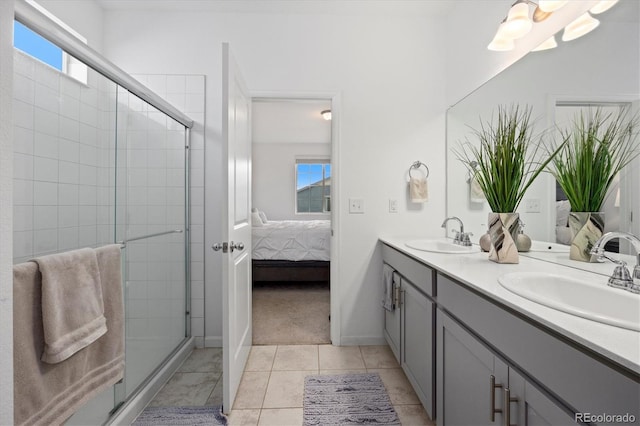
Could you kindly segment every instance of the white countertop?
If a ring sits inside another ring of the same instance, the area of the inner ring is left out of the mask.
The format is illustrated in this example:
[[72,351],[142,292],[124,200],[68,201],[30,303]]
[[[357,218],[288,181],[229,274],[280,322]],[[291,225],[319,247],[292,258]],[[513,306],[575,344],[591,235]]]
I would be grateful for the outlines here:
[[404,243],[417,237],[385,237],[380,237],[381,241],[419,261],[438,270],[480,292],[497,302],[507,306],[534,320],[587,348],[636,373],[640,373],[640,332],[603,324],[559,311],[531,301],[517,295],[502,287],[498,282],[498,276],[511,272],[547,272],[570,276],[577,279],[583,277],[588,280],[601,279],[603,284],[607,286],[607,276],[597,274],[520,255],[520,264],[499,264],[488,260],[488,253],[478,251],[471,254],[448,254],[428,252],[410,248]]

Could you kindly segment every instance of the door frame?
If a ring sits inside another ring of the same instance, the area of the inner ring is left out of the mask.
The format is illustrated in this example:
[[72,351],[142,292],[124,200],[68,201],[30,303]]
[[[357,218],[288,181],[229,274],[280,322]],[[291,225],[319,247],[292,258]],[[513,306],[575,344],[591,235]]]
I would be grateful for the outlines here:
[[340,209],[340,163],[339,158],[340,148],[340,120],[341,96],[340,92],[312,92],[262,91],[250,91],[252,100],[273,98],[288,99],[311,99],[330,100],[332,113],[331,126],[331,227],[332,236],[330,247],[331,251],[330,260],[330,336],[332,345],[341,346],[340,287],[339,283],[340,235],[339,213]]

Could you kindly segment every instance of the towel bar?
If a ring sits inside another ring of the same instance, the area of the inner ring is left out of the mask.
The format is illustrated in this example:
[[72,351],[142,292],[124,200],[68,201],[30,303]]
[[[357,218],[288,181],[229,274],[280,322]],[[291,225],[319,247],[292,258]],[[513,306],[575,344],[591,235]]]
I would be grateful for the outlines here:
[[150,238],[165,235],[173,233],[181,233],[184,231],[181,229],[177,229],[175,230],[171,230],[157,233],[151,234],[135,237],[120,241],[117,242],[117,244],[121,244],[124,248],[128,242],[129,242]]

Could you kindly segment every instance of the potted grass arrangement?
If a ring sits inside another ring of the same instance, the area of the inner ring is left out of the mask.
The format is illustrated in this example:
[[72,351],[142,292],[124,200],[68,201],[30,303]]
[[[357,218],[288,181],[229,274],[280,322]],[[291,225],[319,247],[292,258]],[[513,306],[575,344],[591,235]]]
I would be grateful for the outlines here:
[[566,195],[571,207],[569,218],[569,225],[572,237],[569,259],[588,262],[594,261],[590,252],[593,245],[603,235],[605,220],[602,208],[609,189],[620,171],[640,154],[640,146],[638,142],[638,115],[631,117],[626,108],[621,108],[615,113],[605,113],[600,107],[577,114],[569,128],[560,130],[561,150],[553,159],[548,168]]
[[559,149],[551,153],[545,158],[541,158],[544,153],[540,137],[533,134],[533,124],[531,120],[531,107],[509,106],[499,106],[492,121],[481,123],[479,130],[473,130],[473,136],[479,143],[472,143],[468,140],[454,153],[476,179],[483,192],[492,211],[489,215],[488,229],[491,240],[491,247],[489,251],[489,259],[498,263],[519,263],[519,257],[516,243],[520,229],[520,220],[516,210],[523,198],[526,191],[537,177],[545,168]]

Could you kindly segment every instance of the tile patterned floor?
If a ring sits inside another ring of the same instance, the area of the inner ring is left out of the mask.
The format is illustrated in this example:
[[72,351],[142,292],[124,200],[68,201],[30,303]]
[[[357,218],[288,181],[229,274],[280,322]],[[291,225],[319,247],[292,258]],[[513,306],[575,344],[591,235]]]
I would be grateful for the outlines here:
[[[261,426],[266,425],[295,426],[302,425],[304,376],[319,374],[340,374],[358,372],[375,372],[379,373],[402,424],[411,426],[434,425],[428,417],[411,386],[388,346],[353,346],[339,347],[328,345],[280,345],[276,346],[253,346],[246,366],[229,420],[230,426]],[[149,405],[153,406],[221,404],[222,371],[222,356],[219,348],[211,349],[196,349]]]

